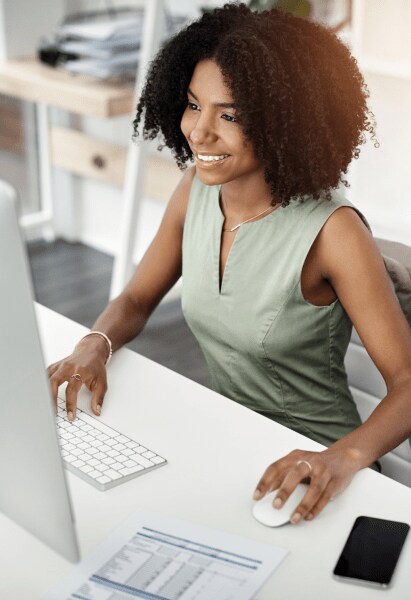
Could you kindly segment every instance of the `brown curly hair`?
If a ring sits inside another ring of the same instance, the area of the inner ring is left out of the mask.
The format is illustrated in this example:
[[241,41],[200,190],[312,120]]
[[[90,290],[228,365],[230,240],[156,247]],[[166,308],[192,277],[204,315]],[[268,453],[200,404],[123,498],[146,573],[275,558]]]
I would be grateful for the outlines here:
[[160,133],[163,144],[170,148],[178,166],[183,169],[194,156],[179,126],[187,103],[187,90],[196,64],[203,59],[212,59],[217,63],[232,94],[236,109],[236,115],[245,136],[252,144],[256,156],[264,167],[265,179],[272,192],[273,204],[279,200],[286,206],[292,197],[312,196],[317,200],[322,194],[329,199],[332,191],[341,183],[349,185],[343,177],[352,158],[358,158],[361,146],[366,141],[364,131],[369,132],[377,147],[374,116],[367,106],[368,89],[354,59],[345,45],[325,27],[306,19],[275,9],[254,13],[245,4],[229,3],[208,13],[179,32],[163,46],[151,64],[133,123],[135,140],[138,135],[138,128],[144,112],[143,139],[155,139]]

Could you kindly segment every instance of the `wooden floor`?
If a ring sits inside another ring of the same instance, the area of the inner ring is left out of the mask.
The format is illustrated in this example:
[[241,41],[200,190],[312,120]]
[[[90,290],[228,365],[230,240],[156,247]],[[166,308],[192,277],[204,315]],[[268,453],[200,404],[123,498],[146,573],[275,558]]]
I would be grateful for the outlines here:
[[[113,260],[111,257],[81,244],[58,240],[52,243],[42,242],[29,243],[28,248],[36,299],[40,303],[86,326],[90,327],[107,304]],[[162,304],[155,310],[144,330],[128,347],[157,362],[204,385],[208,382],[206,365],[200,349],[184,319],[179,300],[173,300]]]

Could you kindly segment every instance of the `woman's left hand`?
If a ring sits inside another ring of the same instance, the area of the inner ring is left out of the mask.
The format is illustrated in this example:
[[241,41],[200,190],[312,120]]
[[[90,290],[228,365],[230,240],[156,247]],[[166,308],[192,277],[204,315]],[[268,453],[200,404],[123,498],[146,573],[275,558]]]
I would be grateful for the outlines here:
[[309,481],[309,486],[306,493],[301,502],[294,511],[290,521],[295,524],[303,520],[311,520],[317,516],[334,496],[340,493],[348,486],[356,472],[361,468],[357,459],[353,454],[340,450],[329,448],[321,452],[311,452],[300,450],[295,450],[269,466],[260,480],[254,493],[254,499],[259,500],[272,491],[279,489],[273,502],[274,508],[281,508],[299,483]]

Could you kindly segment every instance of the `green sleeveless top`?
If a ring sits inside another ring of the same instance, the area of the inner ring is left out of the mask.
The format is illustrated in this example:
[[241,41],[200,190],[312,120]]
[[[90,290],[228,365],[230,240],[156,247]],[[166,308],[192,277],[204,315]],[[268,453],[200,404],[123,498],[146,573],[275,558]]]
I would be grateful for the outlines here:
[[241,225],[229,253],[220,290],[219,279],[220,244],[224,217],[219,204],[219,186],[207,186],[194,176],[185,220],[183,239],[183,273],[182,309],[187,322],[202,350],[208,366],[212,389],[308,437],[328,446],[359,426],[361,421],[347,383],[344,360],[353,325],[338,299],[329,306],[314,306],[303,297],[300,282],[301,272],[308,252],[328,217],[341,206],[353,206],[338,193],[334,191],[332,201],[315,200],[308,196],[303,201],[293,198],[287,207],[280,207],[260,220]]

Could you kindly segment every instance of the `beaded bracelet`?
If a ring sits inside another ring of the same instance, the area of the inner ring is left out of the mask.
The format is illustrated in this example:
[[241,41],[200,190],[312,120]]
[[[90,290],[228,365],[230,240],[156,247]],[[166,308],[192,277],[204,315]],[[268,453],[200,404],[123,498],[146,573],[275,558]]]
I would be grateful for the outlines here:
[[113,352],[112,348],[112,344],[110,340],[107,335],[102,332],[98,331],[90,331],[81,338],[80,342],[85,338],[92,335],[97,335],[103,338],[105,341],[107,345],[108,352],[108,356],[105,363],[106,366],[109,362],[112,356]]

